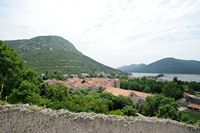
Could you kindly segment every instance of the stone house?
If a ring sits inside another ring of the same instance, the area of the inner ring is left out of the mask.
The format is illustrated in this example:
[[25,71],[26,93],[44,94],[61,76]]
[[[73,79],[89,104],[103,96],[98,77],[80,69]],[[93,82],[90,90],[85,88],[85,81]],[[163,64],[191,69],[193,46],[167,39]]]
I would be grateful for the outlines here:
[[188,93],[184,93],[185,100],[186,102],[187,108],[195,110],[199,110],[200,112],[200,97],[198,97],[194,95],[192,95]]
[[70,74],[69,77],[72,78],[79,78],[78,74]]
[[132,101],[133,103],[137,105],[138,104],[140,104],[144,102],[148,96],[153,96],[153,94],[141,92],[132,90],[127,90],[119,88],[111,87],[107,87],[104,91],[104,92],[109,93],[110,93],[115,96],[119,96],[121,95],[127,97],[129,97]]
[[89,78],[91,76],[87,73],[81,73],[81,78]]

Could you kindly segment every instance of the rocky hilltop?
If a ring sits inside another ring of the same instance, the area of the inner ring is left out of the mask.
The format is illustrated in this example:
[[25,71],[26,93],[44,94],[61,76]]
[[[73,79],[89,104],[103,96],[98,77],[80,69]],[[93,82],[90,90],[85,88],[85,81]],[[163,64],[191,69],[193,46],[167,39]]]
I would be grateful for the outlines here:
[[5,104],[7,105],[0,105],[0,129],[1,133],[9,133],[13,132],[20,133],[36,133],[34,132],[41,133],[200,133],[200,128],[190,125],[188,125],[174,121],[165,119],[150,118],[142,116],[134,117],[127,117],[113,116],[91,113],[73,113],[66,110],[57,110],[57,111],[40,107],[27,105],[11,105]]
[[104,65],[96,61],[85,55],[75,48],[75,47],[72,43],[65,39],[59,36],[38,36],[30,39],[14,40],[10,40],[4,41],[7,45],[15,49],[22,57],[28,66],[35,68],[39,73],[44,73],[47,71],[52,73],[56,72],[63,73],[81,73],[86,72],[88,73],[103,72],[112,74],[121,73],[121,71],[115,69]]

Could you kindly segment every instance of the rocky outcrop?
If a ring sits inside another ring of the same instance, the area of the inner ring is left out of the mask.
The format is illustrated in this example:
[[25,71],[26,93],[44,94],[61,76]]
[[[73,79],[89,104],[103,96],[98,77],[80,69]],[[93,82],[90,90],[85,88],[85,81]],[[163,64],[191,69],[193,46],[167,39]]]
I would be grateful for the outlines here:
[[112,116],[100,114],[90,113],[73,113],[66,110],[57,110],[57,111],[40,107],[27,105],[0,105],[0,133],[200,133],[200,128],[170,120],[163,119],[151,118],[141,116],[137,117],[128,117]]

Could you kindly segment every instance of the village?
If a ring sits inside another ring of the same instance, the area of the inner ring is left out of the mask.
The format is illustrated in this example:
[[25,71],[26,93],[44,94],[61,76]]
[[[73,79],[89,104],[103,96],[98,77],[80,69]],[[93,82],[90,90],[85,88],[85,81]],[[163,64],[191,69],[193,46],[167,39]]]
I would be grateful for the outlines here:
[[[125,89],[120,88],[120,80],[116,78],[115,79],[106,77],[107,75],[103,73],[99,73],[98,77],[94,77],[90,78],[90,75],[86,73],[82,73],[81,76],[80,76],[76,74],[70,74],[68,79],[62,80],[52,79],[44,80],[45,85],[46,84],[51,85],[56,84],[60,84],[68,88],[73,91],[79,90],[82,89],[87,89],[92,92],[95,92],[99,90],[103,91],[105,93],[110,93],[115,96],[120,96],[129,97],[133,103],[134,104],[139,106],[143,104],[148,96],[154,96],[154,94],[137,91],[135,89],[137,88],[133,88]],[[183,97],[177,101],[180,107],[179,110],[184,110],[188,109],[191,110],[195,110],[200,111],[200,97],[184,92]],[[148,80],[152,80],[150,79],[148,78]],[[130,74],[129,77],[130,79]]]

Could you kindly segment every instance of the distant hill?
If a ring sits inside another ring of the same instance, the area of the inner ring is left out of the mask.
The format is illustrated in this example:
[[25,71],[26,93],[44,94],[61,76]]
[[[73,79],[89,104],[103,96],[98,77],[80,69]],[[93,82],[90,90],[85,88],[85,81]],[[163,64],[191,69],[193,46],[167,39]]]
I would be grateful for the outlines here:
[[138,69],[147,65],[143,64],[130,64],[132,65],[127,65],[117,68],[120,70],[126,72],[132,72],[132,70]]
[[121,71],[112,68],[104,65],[86,56],[80,52],[75,48],[73,44],[61,37],[57,36],[39,36],[29,39],[5,41],[4,41],[7,45],[17,50],[20,54],[27,64],[28,65],[37,69],[39,73],[45,73],[46,71],[51,72],[72,73],[79,73],[83,72],[92,73],[96,72],[115,73],[121,73]]
[[123,66],[117,69],[127,72],[136,72],[153,73],[172,73],[189,74],[200,74],[200,61],[188,60],[183,60],[172,58],[165,58],[160,60],[159,60],[148,65],[143,64],[139,64],[139,65],[134,64],[127,66]]

